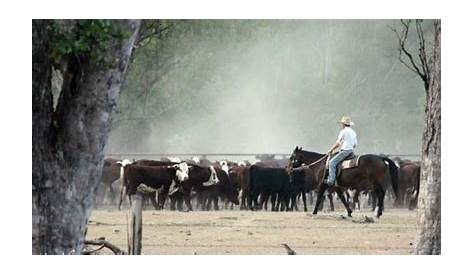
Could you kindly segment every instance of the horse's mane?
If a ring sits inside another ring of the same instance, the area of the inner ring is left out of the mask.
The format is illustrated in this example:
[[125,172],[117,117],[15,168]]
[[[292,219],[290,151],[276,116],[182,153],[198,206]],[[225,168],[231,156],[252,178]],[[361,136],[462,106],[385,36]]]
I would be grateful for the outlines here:
[[323,154],[316,152],[304,150],[300,150],[300,152],[305,152],[303,153],[311,154],[319,156],[323,156],[326,154]]
[[312,156],[312,157],[319,158],[325,155],[326,154],[323,154],[316,152],[304,150],[300,148],[297,152]]

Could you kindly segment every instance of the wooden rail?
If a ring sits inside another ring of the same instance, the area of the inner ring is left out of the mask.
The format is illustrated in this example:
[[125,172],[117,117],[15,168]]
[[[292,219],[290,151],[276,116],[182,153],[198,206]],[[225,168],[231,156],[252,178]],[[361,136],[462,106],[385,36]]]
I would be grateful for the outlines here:
[[[135,156],[146,157],[169,157],[176,156],[174,157],[183,156],[201,156],[205,157],[212,156],[210,157],[225,156],[223,157],[230,156],[239,156],[237,157],[244,156],[281,156],[288,157],[291,155],[288,153],[107,153],[105,157],[131,157]],[[421,158],[421,154],[383,154],[392,157],[402,157],[417,158]]]

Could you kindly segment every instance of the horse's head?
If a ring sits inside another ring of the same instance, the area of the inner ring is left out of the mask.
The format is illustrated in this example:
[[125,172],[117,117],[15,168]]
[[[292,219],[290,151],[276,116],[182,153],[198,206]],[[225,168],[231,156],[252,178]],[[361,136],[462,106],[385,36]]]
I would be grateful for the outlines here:
[[289,158],[289,162],[288,164],[287,169],[290,169],[295,168],[300,166],[304,163],[301,154],[302,148],[297,146],[296,146]]

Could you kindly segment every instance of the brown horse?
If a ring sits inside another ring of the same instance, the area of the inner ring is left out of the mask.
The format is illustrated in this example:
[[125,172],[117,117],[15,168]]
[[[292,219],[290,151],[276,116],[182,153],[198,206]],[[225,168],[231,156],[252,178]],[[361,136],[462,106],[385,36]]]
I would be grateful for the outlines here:
[[[307,211],[307,207],[305,194],[310,191],[319,189],[319,182],[314,178],[314,174],[312,170],[306,169],[299,170],[297,169],[290,173],[292,181],[292,183],[296,189],[300,192],[303,199],[304,211]],[[294,150],[289,159],[287,169],[291,169],[301,167],[303,164],[306,165],[310,164],[320,159],[326,155],[314,152],[302,150],[302,148],[297,146]],[[328,191],[327,197],[329,201],[330,205],[330,210],[334,212],[333,193],[334,192]],[[323,205],[323,201],[318,209],[322,211]]]
[[[391,178],[392,186],[398,200],[398,172],[397,167],[393,161],[386,157],[370,154],[360,156],[359,166],[343,170],[337,179],[337,185],[330,188],[336,190],[335,191],[347,210],[348,216],[351,216],[352,211],[343,194],[342,189],[354,189],[360,192],[367,190],[373,191],[378,200],[378,209],[376,214],[377,218],[381,216],[384,208],[385,186],[385,175],[388,169]],[[289,167],[297,166],[312,160],[308,166],[298,168],[310,168],[314,173],[316,182],[319,186],[319,190],[313,214],[317,214],[324,192],[329,186],[323,183],[327,158],[328,154],[321,154],[313,152],[305,151],[300,148],[296,147],[290,158]]]

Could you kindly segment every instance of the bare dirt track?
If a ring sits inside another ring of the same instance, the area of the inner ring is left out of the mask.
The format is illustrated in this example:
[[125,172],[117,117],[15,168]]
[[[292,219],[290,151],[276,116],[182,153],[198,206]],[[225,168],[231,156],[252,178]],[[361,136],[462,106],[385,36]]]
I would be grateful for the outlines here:
[[[313,216],[304,212],[275,212],[261,211],[255,212],[234,210],[185,212],[148,210],[143,212],[143,254],[166,254],[181,255],[204,254],[287,254],[282,244],[286,243],[298,254],[410,254],[415,237],[416,213],[405,209],[387,209],[380,219],[374,219],[371,212],[365,211],[353,213],[353,218],[343,218],[344,211],[326,212]],[[88,226],[87,239],[103,237],[125,250],[127,249],[126,211],[94,210]],[[100,254],[112,254],[105,250]],[[370,217],[368,223],[365,215]],[[369,222],[373,218],[374,224]]]

